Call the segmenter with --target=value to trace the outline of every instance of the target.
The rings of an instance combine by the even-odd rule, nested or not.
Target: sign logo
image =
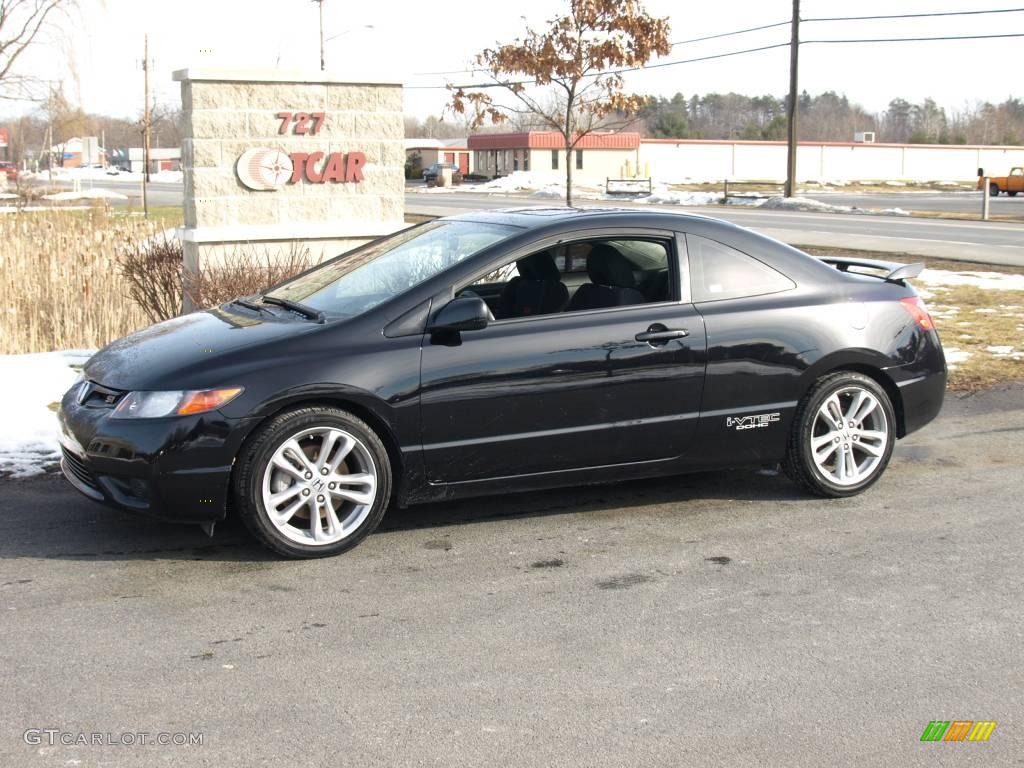
[[[263,191],[280,189],[292,177],[294,169],[291,158],[280,149],[258,148],[247,149],[238,159],[236,166],[237,175],[242,184],[252,190]]]
[[[236,161],[236,171],[239,181],[247,188],[257,191],[279,190],[287,184],[294,184],[304,181],[313,184],[332,182],[358,183],[363,181],[363,169],[367,159],[363,152],[334,152],[329,154],[319,151],[310,153],[296,152],[289,154],[280,149],[257,147],[245,151]]]
[[[778,422],[780,417],[780,413],[776,413],[749,415],[747,416],[727,417],[726,422],[727,427],[735,428],[737,431],[751,429],[768,427],[770,424]]]
[[[983,742],[988,740],[997,724],[996,721],[929,721],[919,741],[974,741]]]

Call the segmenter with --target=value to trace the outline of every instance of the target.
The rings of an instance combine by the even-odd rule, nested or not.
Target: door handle
[[[688,331],[684,329],[667,329],[663,327],[657,328],[653,327],[648,330],[635,335],[635,341],[654,343],[652,342],[662,342],[678,338],[683,338],[689,335]]]

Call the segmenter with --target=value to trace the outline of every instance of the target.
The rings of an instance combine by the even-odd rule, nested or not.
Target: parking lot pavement
[[[892,465],[877,487],[859,498],[829,502],[801,496],[783,478],[748,470],[420,507],[390,515],[383,530],[343,557],[311,562],[274,561],[229,523],[211,541],[197,531],[125,517],[82,500],[58,479],[4,483],[0,500],[0,765],[394,766],[1005,765],[1021,763],[1024,703],[1022,582],[1024,385],[950,400],[939,421],[899,444]],[[920,742],[931,720],[996,720],[998,724],[987,743]],[[202,746],[61,745],[83,734],[114,742],[141,733],[202,733]],[[28,735],[26,729],[56,729],[69,736]]]

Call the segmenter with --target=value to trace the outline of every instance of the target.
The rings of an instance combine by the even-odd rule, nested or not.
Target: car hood
[[[216,308],[186,315],[153,325],[118,340],[97,352],[87,363],[84,370],[86,377],[106,387],[123,390],[195,389],[222,385],[225,368],[231,368],[239,350],[293,338],[324,326],[305,321],[244,316]]]

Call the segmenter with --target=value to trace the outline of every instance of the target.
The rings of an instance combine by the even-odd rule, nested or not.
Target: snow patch
[[[957,364],[964,363],[971,358],[971,353],[956,347],[946,347],[944,351],[947,367],[950,371],[955,370]]]
[[[151,174],[150,180],[154,182],[167,183],[179,183],[183,182],[183,171],[162,170],[154,174]]]
[[[772,210],[830,213],[865,215],[910,215],[904,210],[899,208],[881,209],[868,209],[839,205],[835,205],[804,197],[796,197],[788,198],[780,196],[767,198],[756,207]]]
[[[1013,353],[1014,347],[1007,345],[992,345],[985,347],[985,351],[986,351],[996,356],[1008,356]]]
[[[724,194],[715,192],[687,191],[677,191],[662,187],[656,189],[649,195],[637,198],[635,202],[648,204],[669,205],[703,206],[721,203]]]
[[[1024,274],[1013,274],[977,271],[956,271],[925,269],[916,280],[931,286],[941,285],[946,286],[970,286],[985,289],[1016,291],[1024,291]],[[995,312],[994,309],[976,310],[982,312]]]
[[[63,168],[52,168],[52,179],[57,180],[76,181],[74,180],[89,181],[105,180],[111,178],[116,178],[120,180],[142,180],[142,173],[121,171],[109,165],[107,168],[93,167]],[[31,179],[47,180],[51,178],[51,171],[42,170],[37,172],[26,172],[22,174],[22,178]]]
[[[57,415],[49,406],[59,402],[79,374],[73,366],[81,367],[94,354],[94,350],[67,350],[54,352],[17,355],[0,355],[0,399],[7,403],[17,403],[18,407],[8,409],[4,421],[4,428],[0,435],[0,474],[15,477],[26,477],[42,473],[59,460],[60,453],[57,438]]]

